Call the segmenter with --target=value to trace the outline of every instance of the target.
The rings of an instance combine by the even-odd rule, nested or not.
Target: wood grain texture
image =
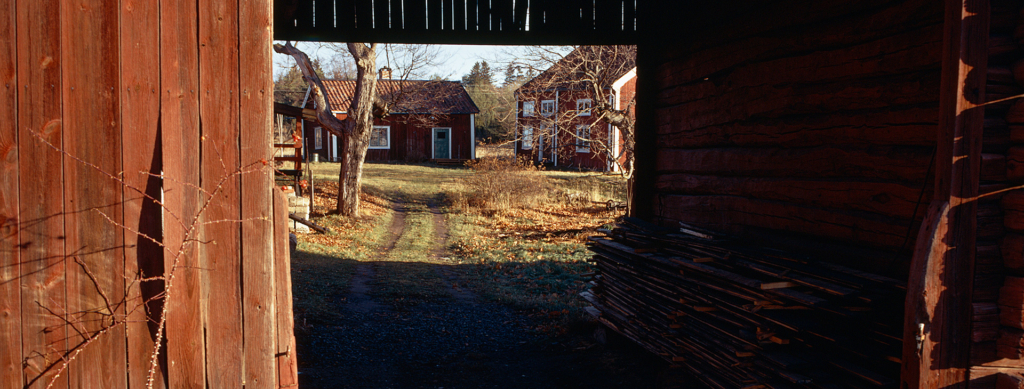
[[[146,317],[148,312],[161,312],[164,299],[153,299],[166,284],[161,281],[139,282],[140,278],[158,277],[164,275],[164,254],[162,248],[154,241],[163,242],[162,208],[154,199],[161,199],[162,186],[159,176],[163,171],[159,124],[160,110],[160,31],[152,26],[159,26],[159,2],[126,2],[121,5],[120,29],[121,77],[121,138],[120,153],[123,163],[123,179],[126,186],[122,189],[124,222],[128,230],[124,231],[124,266],[128,322],[125,327],[127,343],[127,378],[129,387],[142,387],[146,385],[151,356],[154,350],[154,331]],[[166,388],[165,374],[157,374],[153,383],[154,388]],[[178,227],[172,217],[168,225]]]
[[[275,360],[276,346],[275,316],[276,294],[273,240],[273,173],[263,161],[271,161],[273,157],[272,148],[273,84],[272,60],[270,48],[272,44],[271,0],[240,1],[239,35],[240,39],[239,58],[241,64],[239,77],[241,94],[239,113],[241,148],[241,165],[246,172],[241,175],[241,219],[241,245],[243,298],[242,305],[244,324],[244,381],[247,388],[272,388],[277,385]]]
[[[239,172],[239,101],[238,0],[200,0],[198,4],[199,36],[199,78],[201,133],[201,172],[202,188],[212,194],[203,198],[211,204],[201,218],[205,224],[202,233],[202,240],[209,243],[200,245],[201,263],[204,288],[202,296],[207,356],[208,387],[230,388],[243,386],[243,353],[240,238],[239,229],[241,193]]]
[[[112,325],[115,317],[123,317],[125,311],[119,300],[124,296],[123,227],[122,186],[106,176],[122,172],[122,161],[117,156],[121,146],[120,102],[119,7],[117,3],[100,0],[88,0],[61,7],[61,57],[74,59],[63,62],[61,83],[63,114],[63,148],[71,157],[64,157],[65,264],[68,323],[68,348],[82,350],[79,358],[87,363],[71,363],[67,372],[71,387],[94,385],[107,388],[127,388],[124,326],[115,326],[102,335],[103,330]]]
[[[23,388],[21,335],[22,331],[20,287],[20,250],[15,249],[19,242],[19,168],[17,92],[18,88],[17,75],[16,16],[14,0],[0,0],[0,176],[4,177],[0,182],[0,296],[6,296],[0,299],[0,377],[5,377],[0,384],[1,389],[14,389]]]
[[[893,248],[901,246],[907,238],[909,220],[885,218],[863,213],[799,206],[784,202],[751,199],[737,196],[701,196],[661,195],[655,206],[656,213],[665,219],[703,226],[713,229],[740,233],[746,228],[763,228],[831,239],[838,241],[855,242],[868,246]]]
[[[890,106],[882,109],[865,111],[835,111],[826,113],[778,118],[765,118],[736,121],[724,124],[692,129],[681,129],[672,123],[658,127],[660,145],[667,147],[706,148],[719,147],[763,147],[770,146],[805,147],[835,144],[860,145],[899,145],[934,146],[938,109],[934,106],[919,106],[897,107]]]
[[[923,183],[916,185],[868,181],[856,182],[808,179],[745,177],[727,177],[685,174],[666,174],[658,177],[655,187],[662,193],[693,195],[728,195],[765,200],[781,201],[797,205],[844,210],[855,210],[875,213],[885,216],[909,219],[913,217],[920,217],[924,210],[914,210],[922,200],[925,205],[930,198],[932,188]]]
[[[160,44],[160,91],[161,95],[160,118],[162,157],[165,178],[162,183],[168,213],[174,213],[182,223],[176,225],[172,223],[165,228],[165,243],[170,250],[164,254],[164,269],[169,275],[177,257],[177,269],[173,272],[176,288],[168,302],[167,338],[175,340],[167,344],[167,387],[182,388],[206,388],[206,347],[204,339],[205,317],[201,300],[207,293],[202,283],[203,273],[199,246],[194,241],[185,244],[183,254],[179,257],[178,253],[186,239],[198,239],[200,226],[193,224],[200,209],[202,198],[198,190],[200,184],[199,58],[197,8],[197,0],[162,0],[160,10],[161,39]]]
[[[978,196],[981,162],[984,110],[977,107],[984,97],[986,68],[988,56],[989,4],[987,0],[946,2],[941,96],[935,175],[935,197],[927,220],[935,222],[922,228],[912,262],[905,310],[901,386],[912,388],[967,388],[971,349],[969,342],[950,342],[949,339],[960,339],[970,332],[970,318],[976,248],[977,202],[972,200]]]
[[[18,94],[18,151],[20,160],[32,160],[32,164],[19,164],[19,215],[22,222],[19,232],[21,262],[22,352],[25,358],[22,368],[26,385],[45,388],[53,378],[56,370],[51,368],[67,350],[67,335],[64,318],[52,315],[42,307],[51,308],[61,316],[65,309],[64,192],[53,188],[63,188],[63,156],[36,139],[34,134],[39,134],[47,141],[60,147],[62,138],[61,93],[60,7],[57,1],[24,1],[17,1]],[[67,388],[67,375],[52,383],[54,388]]]
[[[294,324],[291,275],[290,270],[290,246],[287,195],[283,192],[275,188],[273,198],[274,247],[276,302],[276,353],[278,387],[285,388],[298,384],[297,358],[294,331]]]
[[[657,170],[663,174],[672,173],[689,173],[709,175],[807,178],[860,178],[906,182],[924,182],[931,161],[932,149],[921,147],[882,146],[871,148],[838,145],[830,147],[808,148],[769,148],[747,149],[718,148],[712,149],[659,149],[656,156]]]

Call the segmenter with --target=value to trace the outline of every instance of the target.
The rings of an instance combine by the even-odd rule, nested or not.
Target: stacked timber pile
[[[590,242],[598,272],[593,287],[582,295],[593,305],[589,309],[602,323],[666,359],[688,369],[713,388],[857,388],[896,387],[899,381],[902,329],[902,308],[906,291],[903,282],[836,265],[751,246],[694,228],[667,229],[626,217],[603,237],[593,237]]]

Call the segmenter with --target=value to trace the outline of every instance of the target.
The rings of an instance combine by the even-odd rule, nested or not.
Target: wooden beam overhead
[[[461,44],[553,45],[562,44],[634,44],[638,41],[637,13],[644,0],[604,0],[596,2],[584,1],[574,2],[572,7],[549,7],[540,2],[504,0],[491,0],[487,2],[455,0],[440,0],[372,3],[367,0],[337,0],[333,1],[297,0],[275,0],[274,5],[274,40],[354,42]]]

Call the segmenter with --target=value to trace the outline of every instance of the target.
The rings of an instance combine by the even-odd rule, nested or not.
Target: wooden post
[[[19,158],[18,151],[18,112],[17,101],[18,89],[15,23],[16,19],[15,0],[0,0],[0,29],[0,75],[8,78],[0,87],[0,176],[6,177],[0,181],[0,248],[0,296],[6,296],[0,300],[0,367],[0,377],[4,377],[0,389],[24,388],[22,376],[21,317],[20,282],[15,281],[21,277],[19,270],[20,255],[18,250],[9,249],[19,244],[18,195]]]
[[[902,375],[902,388],[967,388],[970,346],[971,297],[976,240],[976,219],[984,112],[980,107],[984,94],[989,26],[989,0],[947,0],[946,8],[935,184],[935,194],[921,228],[911,265],[906,302]]]

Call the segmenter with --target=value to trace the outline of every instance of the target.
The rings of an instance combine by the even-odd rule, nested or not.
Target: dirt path
[[[417,204],[396,204],[389,235],[374,261],[357,263],[348,289],[336,305],[341,317],[335,324],[310,329],[299,342],[300,387],[311,388],[647,388],[668,387],[659,376],[663,370],[661,361],[638,349],[627,347],[612,350],[596,343],[589,337],[593,328],[582,328],[574,335],[553,339],[532,330],[536,324],[529,317],[476,295],[459,277],[454,264],[446,259],[447,226],[445,216],[436,203],[425,208]],[[382,275],[410,273],[430,274],[443,281],[445,292],[442,297],[419,301],[415,304],[392,305],[391,300],[379,300],[380,291],[401,280],[381,279]],[[432,249],[421,253],[392,253],[402,236],[409,233],[407,220],[418,212],[429,212],[434,232]],[[411,262],[389,261],[388,256],[402,254],[402,258],[420,258]]]

